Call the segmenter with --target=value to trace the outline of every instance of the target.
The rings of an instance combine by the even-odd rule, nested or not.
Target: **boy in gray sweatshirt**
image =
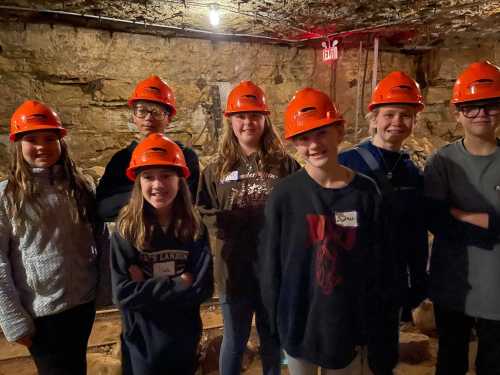
[[[478,338],[478,352],[476,360],[477,375],[500,374],[500,201],[500,142],[496,137],[496,131],[500,123],[500,68],[488,62],[478,62],[472,64],[459,75],[453,90],[452,103],[455,107],[455,118],[464,130],[464,138],[448,145],[437,151],[429,160],[425,170],[425,188],[428,201],[428,218],[431,230],[435,236],[432,251],[430,275],[430,294],[435,306],[435,314],[439,338],[439,348],[436,375],[464,375],[468,369],[468,353],[471,330],[475,326]]]

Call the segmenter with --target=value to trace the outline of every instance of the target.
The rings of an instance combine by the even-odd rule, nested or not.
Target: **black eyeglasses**
[[[164,110],[157,108],[149,107],[144,107],[140,106],[142,107],[135,107],[134,110],[134,115],[139,118],[146,118],[149,113],[156,120],[162,120],[167,116],[168,112]]]
[[[480,110],[483,109],[485,115],[492,115],[492,116],[500,114],[500,103],[492,103],[488,104],[466,105],[460,106],[459,110],[462,112],[465,117],[471,119],[476,118],[479,114]]]

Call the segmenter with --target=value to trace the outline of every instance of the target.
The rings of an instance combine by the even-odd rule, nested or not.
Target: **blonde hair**
[[[139,172],[134,184],[129,202],[120,211],[117,221],[117,228],[118,232],[123,238],[132,243],[134,247],[140,251],[143,251],[149,248],[156,219],[154,209],[144,199],[140,183],[140,174]],[[173,229],[175,237],[182,242],[190,242],[198,238],[201,233],[201,220],[193,205],[190,192],[185,177],[179,177],[179,190],[173,202],[171,214],[172,218],[169,225],[169,229]]]
[[[38,185],[34,183],[31,168],[24,158],[22,152],[22,146],[20,141],[10,145],[10,163],[8,175],[8,180],[4,195],[7,205],[7,212],[16,225],[20,225],[27,220],[34,220],[25,212],[28,204],[37,216],[40,216],[43,206],[43,199]],[[65,192],[70,202],[70,214],[75,223],[87,222],[88,223],[94,223],[96,214],[95,201],[92,193],[85,179],[77,169],[69,154],[67,146],[62,137],[59,141],[61,149],[61,154],[59,160],[56,164],[61,165],[63,172],[62,177],[56,186],[63,192]]]
[[[218,166],[218,174],[221,179],[233,169],[241,158],[242,154],[238,140],[233,131],[230,118],[228,118],[224,128],[221,141],[218,146],[217,158]],[[259,170],[264,171],[274,161],[285,158],[287,155],[285,148],[273,125],[268,115],[265,115],[264,130],[260,140],[259,158]]]

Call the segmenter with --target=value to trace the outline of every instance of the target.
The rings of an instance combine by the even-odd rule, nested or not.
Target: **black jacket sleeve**
[[[212,216],[217,214],[221,208],[220,202],[219,202],[217,194],[217,182],[216,169],[213,164],[210,164],[202,171],[200,181],[198,188],[196,203],[197,206],[201,215],[206,219],[206,216]]]
[[[418,202],[414,205],[415,209],[414,231],[414,239],[412,243],[408,243],[409,248],[408,255],[408,268],[410,280],[410,287],[407,305],[411,308],[417,307],[428,295],[428,277],[427,268],[429,256],[429,246],[428,235],[425,217],[424,202],[423,193],[421,189],[417,197]]]
[[[181,148],[183,152],[186,162],[188,168],[190,172],[190,176],[187,180],[188,185],[191,193],[193,202],[196,200],[196,195],[198,190],[198,186],[200,177],[200,173],[199,160],[197,154],[190,148],[182,146]]]
[[[114,221],[118,215],[121,208],[128,202],[133,185],[132,181],[127,178],[125,173],[130,161],[132,150],[130,146],[129,148],[121,150],[115,154],[107,165],[104,173],[99,182],[96,190],[97,210],[99,217],[104,221]]]
[[[399,317],[398,282],[397,249],[391,229],[395,226],[391,223],[391,216],[386,214],[388,205],[387,200],[383,201],[379,194],[374,199],[374,221],[372,227],[371,243],[365,265],[365,285],[366,295],[362,307],[364,318],[364,330],[366,334],[369,366],[374,375],[386,375],[391,374],[398,361],[397,338],[392,335],[396,334],[391,317],[395,317],[397,322]]]
[[[132,265],[138,265],[138,252],[129,242],[122,238],[116,232],[112,235],[111,242],[111,276],[113,296],[114,302],[121,308],[139,311],[147,311],[152,309],[159,303],[163,303],[170,302],[191,288],[183,283],[179,277],[172,278],[168,277],[162,277],[150,278],[140,282],[135,282],[130,279],[128,269]]]
[[[256,266],[262,300],[269,326],[271,335],[278,335],[277,318],[277,308],[281,283],[281,248],[280,244],[282,240],[282,214],[275,195],[272,192],[266,203],[265,210],[265,223],[261,233],[259,242]]]
[[[500,217],[497,213],[490,212],[489,214],[488,212],[489,218],[489,231],[492,235],[497,237],[497,239],[500,239]]]

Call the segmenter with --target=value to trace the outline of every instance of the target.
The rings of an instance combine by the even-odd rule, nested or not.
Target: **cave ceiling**
[[[40,1],[18,0],[0,1],[0,19],[37,22],[62,23],[121,31],[192,37],[230,39],[248,39],[267,43],[302,44],[320,41],[337,37],[354,43],[360,40],[372,41],[376,35],[388,45],[404,48],[430,48],[443,42],[474,43],[486,38],[500,38],[500,1],[442,0],[390,0],[378,1],[370,0],[340,1],[314,0],[307,1],[287,0],[266,0],[262,1],[248,0],[231,1],[225,0],[142,0],[138,1],[116,0],[44,0]],[[219,12],[220,22],[218,26],[211,26],[208,16],[209,10],[215,8]]]

